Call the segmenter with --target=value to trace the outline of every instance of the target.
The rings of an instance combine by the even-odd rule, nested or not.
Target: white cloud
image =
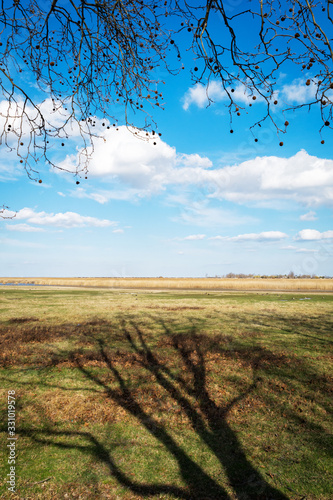
[[[210,82],[208,86],[198,83],[192,87],[190,87],[182,98],[184,110],[188,110],[191,105],[193,104],[200,108],[208,107],[209,103],[209,100],[216,102],[229,101],[228,95],[221,82],[215,80]],[[249,104],[252,100],[252,95],[247,87],[240,83],[233,87],[233,91],[231,94],[231,87],[227,88],[235,103],[242,104]],[[263,101],[263,98],[258,93],[254,93],[257,102]]]
[[[333,230],[329,230],[324,232],[320,232],[316,230],[312,229],[306,229],[302,230],[297,234],[296,239],[306,241],[315,241],[329,239],[333,239]]]
[[[29,136],[33,123],[35,123],[35,129],[43,124],[41,117],[43,117],[44,125],[46,129],[58,129],[64,127],[64,135],[68,135],[72,139],[81,136],[80,130],[85,133],[89,130],[87,126],[84,122],[78,122],[71,118],[70,102],[68,105],[57,102],[53,102],[50,97],[39,103],[36,103],[36,107],[26,103],[22,100],[9,103],[8,99],[0,101],[0,128],[10,125],[12,130],[8,134],[8,144],[17,143],[17,137],[13,131],[19,131],[23,138]],[[107,120],[97,118],[92,116],[91,119],[94,123],[94,133],[97,134],[103,133],[105,128],[101,123],[110,124]]]
[[[212,167],[213,165],[212,161],[206,157],[202,157],[198,154],[178,154],[176,158],[176,164],[179,165],[186,167],[191,167],[195,168],[196,167],[203,168],[203,169]]]
[[[125,232],[124,231],[123,229],[116,229],[111,232],[116,233],[117,233],[121,234]]]
[[[318,84],[316,79],[310,79],[310,85],[306,85],[306,79],[302,78],[294,80],[290,83],[283,86],[279,92],[279,95],[283,100],[285,104],[293,104],[297,105],[312,102],[316,97],[316,92],[318,88]],[[326,93],[326,97],[332,101],[333,96],[333,92],[329,89]]]
[[[235,241],[257,241],[261,242],[266,241],[276,241],[284,239],[288,237],[288,235],[282,232],[278,231],[265,231],[267,232],[242,234],[237,236],[232,237],[216,236],[208,239],[214,240]]]
[[[282,86],[274,92],[271,98],[272,101],[277,100],[285,106],[303,104],[308,102],[312,102],[315,97],[318,86],[315,81],[310,80],[310,85],[306,85],[306,79],[296,79],[291,82]],[[192,104],[201,108],[209,106],[209,99],[214,102],[229,102],[229,98],[221,82],[217,81],[211,81],[208,86],[198,83],[187,90],[182,99],[184,110],[188,110]],[[252,102],[252,94],[250,91],[251,81],[248,86],[240,83],[233,87],[232,98],[236,104],[244,105]],[[263,97],[258,93],[254,92],[256,99],[256,103],[265,101]],[[328,97],[332,100],[333,93],[329,91]],[[231,87],[228,87],[228,92],[231,93]],[[285,76],[286,75],[280,75],[280,80]]]
[[[309,86],[306,85],[304,79],[295,79],[292,83],[284,85],[279,93],[279,94],[286,103],[295,104],[302,104],[307,102],[311,102],[315,96],[317,87],[312,81]]]
[[[274,156],[266,157],[258,157],[252,160],[245,161],[240,164],[206,172],[210,174],[211,183],[215,188],[215,192],[210,196],[238,203],[244,203],[259,204],[263,202],[273,204],[275,200],[281,200],[294,201],[302,204],[315,206],[322,205],[333,205],[333,160],[310,156],[306,151],[302,150],[290,158],[283,158]]]
[[[194,86],[189,88],[183,98],[183,109],[188,110],[191,104],[194,104],[200,108],[203,108],[208,105],[207,87],[202,84],[198,83]]]
[[[119,193],[128,196],[140,196],[161,192],[169,184],[190,183],[191,175],[201,180],[200,173],[211,167],[212,163],[208,158],[195,154],[177,154],[175,149],[167,144],[156,134],[139,132],[134,129],[119,125],[118,130],[113,128],[104,131],[103,139],[96,139],[89,167],[89,178],[100,178],[104,181],[108,181],[121,186],[115,191],[106,190],[87,195],[84,190],[78,191],[76,196],[93,198],[100,203],[104,203]],[[80,150],[77,155],[68,155],[60,167],[75,173]],[[121,189],[124,184],[133,191],[128,194],[127,190]]]
[[[26,220],[28,223],[45,226],[60,227],[68,228],[89,226],[92,227],[105,227],[114,226],[118,223],[105,219],[98,219],[94,217],[84,216],[74,212],[56,213],[36,212],[30,208],[22,208],[16,215],[16,220]]]
[[[44,248],[47,246],[46,245],[38,243],[33,242],[29,242],[21,240],[12,239],[8,238],[0,238],[0,245],[4,247],[8,245],[9,246],[19,247],[28,248]]]
[[[84,199],[91,199],[101,204],[104,204],[111,200],[121,200],[125,201],[132,200],[132,201],[140,196],[142,192],[138,189],[130,188],[121,189],[117,190],[112,190],[98,189],[93,192],[89,192],[84,188],[78,188],[71,191],[70,195],[76,198]]]
[[[245,224],[256,223],[256,219],[250,216],[244,215],[239,215],[230,210],[222,209],[214,207],[208,207],[208,200],[198,201],[190,201],[186,202],[184,198],[180,215],[173,220],[189,225],[193,225],[201,227],[227,227]]]
[[[113,128],[105,132],[105,141],[101,139],[96,142],[89,169],[89,177],[103,180],[103,188],[92,191],[88,187],[77,189],[70,194],[75,197],[92,199],[102,204],[112,199],[134,200],[143,197],[161,193],[169,186],[197,186],[209,191],[209,197],[225,200],[236,203],[275,207],[284,203],[293,202],[308,206],[333,205],[333,160],[311,156],[303,150],[288,158],[273,156],[264,156],[220,168],[212,168],[211,160],[196,154],[181,154],[155,134],[144,135],[142,140],[125,127],[118,127],[118,132]],[[77,168],[77,155],[69,155],[61,166],[73,172]],[[112,189],[107,189],[108,182],[112,184]]]
[[[285,246],[280,248],[283,250],[295,250],[296,253],[316,253],[319,251],[316,249],[298,248],[297,246],[289,245]]]
[[[1,207],[0,205],[0,220],[3,219],[7,219],[12,220],[15,218],[16,214],[16,212],[11,210],[7,207],[3,206]]]
[[[43,232],[44,230],[43,228],[31,226],[29,224],[24,223],[20,224],[12,224],[14,225],[7,224],[5,228],[11,231],[30,232]]]
[[[204,234],[196,234],[194,235],[190,235],[186,237],[180,239],[187,240],[202,240],[207,236]]]
[[[151,134],[147,136],[140,134],[141,139],[135,134],[135,130],[122,126],[117,130],[113,128],[105,131],[104,139],[95,140],[94,151],[89,166],[89,178],[101,178],[111,180],[117,180],[133,188],[141,190],[156,192],[163,188],[165,180],[176,161],[176,150],[161,140],[159,136]],[[75,172],[77,161],[77,156],[70,155],[66,159],[60,166]],[[96,201],[103,202],[102,198]]]
[[[309,212],[300,216],[300,220],[305,221],[314,221],[318,219],[318,217],[316,217],[316,213],[313,211],[309,211]]]

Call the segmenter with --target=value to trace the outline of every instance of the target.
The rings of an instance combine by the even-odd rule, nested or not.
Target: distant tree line
[[[319,276],[315,274],[308,274],[296,275],[292,270],[287,274],[278,274],[268,275],[252,274],[236,273],[230,272],[224,275],[220,275],[210,276],[206,275],[206,278],[233,279],[331,279],[331,276]]]

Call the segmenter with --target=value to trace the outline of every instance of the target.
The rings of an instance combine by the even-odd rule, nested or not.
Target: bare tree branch
[[[74,176],[87,176],[95,138],[101,135],[101,128],[121,124],[146,130],[156,129],[154,110],[164,106],[161,80],[155,76],[157,67],[176,75],[182,67],[180,48],[193,51],[193,65],[190,69],[195,84],[206,85],[208,104],[213,102],[210,92],[210,83],[217,82],[223,91],[231,122],[251,105],[264,105],[261,117],[252,124],[252,133],[268,119],[279,133],[286,133],[289,121],[280,122],[283,112],[307,107],[319,110],[323,128],[331,128],[333,96],[331,0],[245,0],[237,5],[221,0],[147,2],[143,0],[85,0],[62,2],[55,0],[2,0],[0,6],[0,90],[2,94],[0,105],[0,144],[15,152],[30,178],[40,181],[40,164],[67,170],[56,161],[55,151],[64,147],[72,136],[80,139],[80,153]],[[290,72],[308,89],[310,97],[301,102],[282,102],[278,79],[282,71]],[[243,89],[246,99],[235,98],[237,89]],[[281,103],[283,110],[280,115],[272,111]],[[243,26],[248,26],[248,34],[244,35]]]

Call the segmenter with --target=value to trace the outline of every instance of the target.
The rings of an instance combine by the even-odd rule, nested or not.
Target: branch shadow
[[[97,460],[105,464],[109,471],[119,484],[135,495],[146,497],[165,495],[183,500],[219,500],[235,498],[239,500],[258,499],[289,500],[284,494],[270,484],[249,460],[235,432],[228,422],[227,417],[232,409],[255,390],[258,382],[257,371],[261,358],[260,351],[252,356],[251,363],[253,379],[248,387],[227,403],[218,406],[210,394],[208,387],[208,373],[206,357],[207,345],[212,340],[206,335],[202,334],[194,324],[186,334],[174,331],[160,317],[157,321],[163,332],[163,342],[171,349],[173,361],[177,360],[183,369],[180,375],[174,369],[174,364],[169,362],[168,357],[163,358],[156,347],[152,348],[142,327],[130,317],[123,317],[117,334],[121,333],[127,350],[135,356],[136,361],[148,376],[153,377],[155,385],[169,397],[181,410],[198,439],[208,448],[218,461],[228,480],[228,492],[221,484],[218,479],[210,474],[179,444],[165,425],[149,411],[136,395],[119,364],[118,353],[110,350],[108,338],[95,331],[85,333],[96,348],[96,359],[104,362],[112,378],[112,383],[108,382],[95,370],[89,369],[81,357],[73,358],[75,365],[87,380],[106,393],[108,398],[118,405],[136,420],[138,424],[163,446],[164,450],[174,461],[178,468],[184,487],[177,486],[173,484],[140,482],[128,476],[116,462],[110,449],[99,439],[90,432],[58,431],[51,428],[37,431],[22,429],[21,434],[28,434],[35,442],[56,446],[60,448],[76,448],[88,453]],[[70,443],[70,437],[80,437],[87,441],[86,445]],[[59,436],[65,437],[69,441],[60,443],[56,441]],[[235,497],[230,495],[229,490],[234,492]]]

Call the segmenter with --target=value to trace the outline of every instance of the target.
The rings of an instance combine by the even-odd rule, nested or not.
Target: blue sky
[[[78,186],[73,175],[60,172],[40,163],[38,167],[42,184],[29,180],[14,154],[2,149],[0,163],[0,201],[16,212],[15,218],[0,220],[1,276],[212,276],[230,273],[283,274],[292,270],[297,274],[333,275],[332,251],[333,247],[333,143],[330,129],[325,127],[320,137],[319,109],[282,115],[282,103],[297,104],[306,94],[310,99],[313,86],[308,87],[294,72],[277,74],[279,104],[273,112],[278,123],[290,122],[287,133],[278,137],[273,127],[267,122],[253,136],[249,128],[263,113],[264,107],[259,98],[251,108],[243,88],[237,88],[239,103],[245,108],[233,120],[234,134],[230,133],[229,117],[219,82],[212,81],[209,91],[214,103],[207,108],[206,89],[201,85],[193,85],[186,70],[174,78],[157,70],[157,76],[164,79],[165,109],[153,111],[161,137],[149,136],[149,141],[141,140],[124,127],[104,129],[96,116],[96,127],[104,137],[96,141],[87,179],[82,178]],[[80,147],[74,132],[64,149],[55,145],[54,156],[62,167],[75,170],[76,159]],[[186,64],[192,64],[187,55]]]

